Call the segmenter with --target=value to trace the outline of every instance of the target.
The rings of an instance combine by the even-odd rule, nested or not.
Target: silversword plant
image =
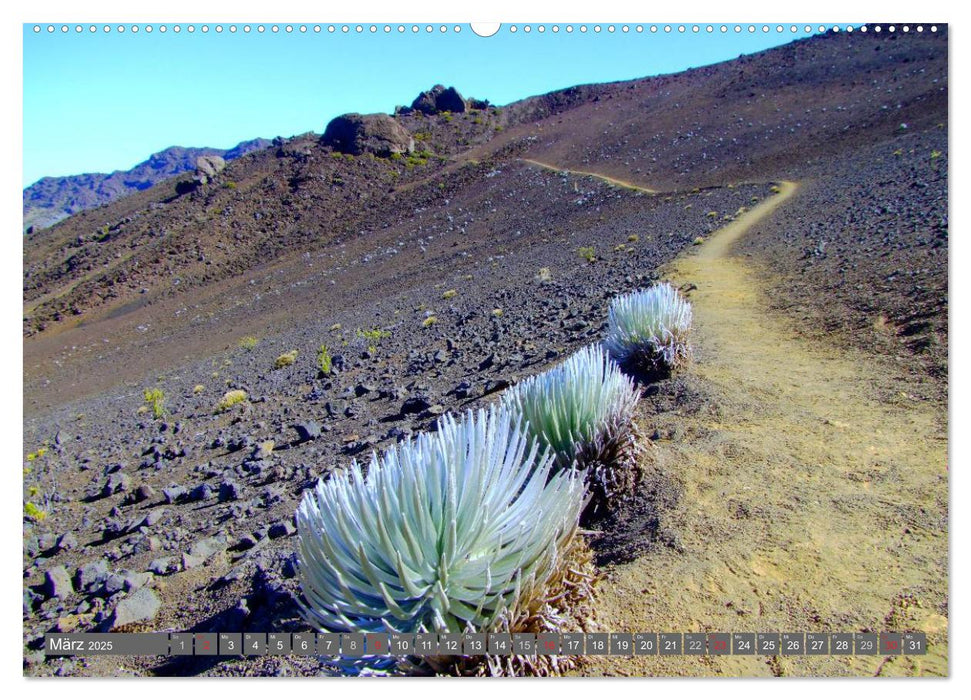
[[[588,471],[592,500],[585,512],[586,519],[600,512],[616,491],[629,487],[636,455],[636,440],[633,418],[639,395],[633,383],[608,356],[600,345],[585,347],[554,368],[521,382],[503,394],[503,403],[521,415],[526,422],[529,433],[543,447],[549,447],[553,452],[559,469],[576,468]]]
[[[649,379],[666,376],[690,363],[691,351],[689,336],[692,320],[691,304],[670,283],[658,283],[645,290],[640,290],[616,297],[612,302],[609,311],[608,328],[605,346],[613,359],[626,368]]]
[[[494,406],[457,420],[445,415],[436,432],[423,434],[372,458],[366,476],[357,461],[348,470],[321,481],[305,495],[297,511],[299,578],[304,598],[299,602],[308,621],[321,630],[363,632],[452,632],[495,629],[527,609],[569,562],[566,553],[575,537],[584,496],[582,472],[564,471],[553,474],[553,456],[529,441],[518,418],[507,410]]]

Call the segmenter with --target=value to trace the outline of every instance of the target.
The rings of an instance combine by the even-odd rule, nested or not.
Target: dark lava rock
[[[255,445],[250,456],[250,460],[259,461],[267,459],[273,454],[274,445],[273,441],[268,441]]]
[[[45,572],[44,590],[48,597],[60,599],[66,598],[73,594],[74,590],[70,576],[64,566],[57,566]]]
[[[78,548],[79,544],[77,537],[74,533],[69,532],[62,535],[58,538],[56,548],[57,546],[58,551],[69,551]]]
[[[116,493],[129,490],[131,485],[131,479],[128,475],[118,472],[110,475],[101,491],[102,497],[107,497]]]
[[[186,493],[186,489],[179,485],[174,485],[164,489],[162,491],[165,502],[171,504],[183,498]]]
[[[291,520],[283,520],[275,523],[270,526],[268,535],[270,539],[275,539],[288,536],[295,534],[296,529]]]
[[[28,538],[25,544],[28,553],[32,558],[53,548],[56,544],[56,540],[53,534],[49,533],[43,533],[35,538],[32,537]]]
[[[390,440],[392,439],[398,442],[405,440],[410,434],[410,433],[397,426],[393,427],[386,433],[385,438]]]
[[[472,384],[467,381],[462,381],[450,392],[458,399],[464,399],[469,398],[471,394]]]
[[[422,93],[412,102],[411,109],[428,114],[434,114],[442,112],[465,112],[467,108],[467,103],[458,91],[453,87],[446,88],[440,84]]]
[[[235,607],[228,611],[225,616],[225,623],[226,629],[238,630],[241,629],[247,618],[250,614],[250,610],[246,598],[239,601]]]
[[[510,385],[509,381],[505,379],[496,379],[492,380],[488,380],[485,384],[483,391],[483,396],[507,389]]]
[[[105,625],[105,629],[111,630],[135,623],[153,620],[161,606],[161,602],[157,596],[151,589],[141,588],[128,597],[121,600],[118,604]]]
[[[205,501],[210,499],[214,496],[212,487],[208,484],[204,483],[197,486],[189,493],[188,500],[191,501]]]
[[[23,592],[23,615],[30,615],[34,609],[35,605],[41,601],[41,597],[39,595],[29,588],[25,588]]]
[[[183,553],[182,560],[183,568],[188,569],[197,567],[201,565],[214,555],[227,549],[228,545],[228,537],[223,533],[197,541],[191,545],[188,552]]]
[[[102,559],[98,559],[83,565],[79,567],[75,576],[75,582],[78,590],[91,591],[102,585],[108,576],[108,570],[107,563]]]
[[[130,501],[133,503],[138,503],[153,499],[156,495],[155,490],[150,485],[142,484],[131,494]]]
[[[227,446],[227,451],[231,453],[244,449],[252,445],[252,439],[248,436],[244,436],[239,438],[235,438],[228,441]]]
[[[239,484],[233,481],[224,481],[219,488],[219,501],[222,502],[239,500],[241,496],[242,490]]]
[[[431,405],[426,397],[418,396],[412,396],[404,401],[401,408],[401,414],[411,414],[420,413],[428,409]]]
[[[281,569],[281,575],[285,578],[294,578],[298,572],[296,554],[292,554],[284,560]]]
[[[496,362],[496,356],[494,352],[480,362],[478,366],[479,371],[485,370],[494,366]]]
[[[261,540],[254,534],[245,534],[240,537],[235,546],[235,549],[242,551],[252,549]]]
[[[156,551],[161,548],[161,543],[157,537],[149,536],[143,536],[135,539],[132,545],[132,550],[134,554],[138,554],[152,551]]]
[[[149,572],[139,573],[128,571],[110,574],[105,582],[104,589],[109,596],[122,591],[129,592],[137,590],[145,586],[153,579],[153,575]]]
[[[283,496],[282,489],[279,487],[270,486],[265,489],[261,495],[261,500],[264,507],[269,507],[283,501]]]
[[[109,519],[106,523],[102,531],[104,540],[110,540],[118,537],[124,534],[128,529],[128,525],[118,519]]]
[[[133,533],[143,528],[149,528],[160,522],[167,513],[166,508],[157,508],[143,515],[137,515],[126,525],[121,525],[116,522],[111,522],[106,529],[106,536],[115,537],[125,533]]]
[[[369,153],[381,157],[389,157],[393,154],[410,153],[414,151],[414,139],[408,131],[390,116],[383,114],[373,114],[365,115],[351,113],[334,118],[327,126],[322,139],[323,143],[332,147],[335,151],[355,155]]]
[[[293,425],[298,434],[298,438],[300,442],[306,442],[314,440],[320,437],[322,430],[320,425],[315,421],[309,420]]]
[[[151,562],[148,567],[148,571],[156,575],[166,575],[174,572],[178,569],[174,565],[170,557],[162,557]]]

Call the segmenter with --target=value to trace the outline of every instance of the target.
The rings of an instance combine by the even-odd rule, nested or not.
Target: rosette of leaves
[[[635,468],[637,444],[633,415],[640,397],[633,383],[608,356],[600,345],[585,347],[554,368],[520,382],[503,394],[503,403],[526,420],[528,432],[542,447],[552,449],[556,466],[560,469],[578,469],[587,471],[591,498],[582,518],[587,522],[605,513],[616,494],[628,491],[636,479]]]
[[[689,337],[692,321],[691,304],[670,283],[658,283],[645,290],[640,290],[616,297],[610,305],[607,334],[605,345],[611,356],[626,369],[647,379],[663,378],[685,367],[691,360]]]
[[[298,546],[298,574],[302,592],[300,603],[306,620],[320,630],[343,632],[450,632],[510,630],[510,625],[544,608],[547,584],[562,579],[575,541],[584,495],[582,474],[569,471],[554,473],[553,457],[528,439],[520,422],[508,411],[496,406],[457,420],[445,415],[436,430],[372,456],[367,472],[355,461],[348,470],[318,482],[303,498],[297,510]]]

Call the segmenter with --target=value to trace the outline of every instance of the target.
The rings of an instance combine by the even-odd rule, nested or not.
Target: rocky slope
[[[28,233],[48,227],[78,212],[103,205],[139,191],[147,189],[162,181],[185,172],[195,170],[198,157],[216,155],[231,160],[269,145],[270,141],[258,138],[242,142],[230,149],[171,147],[157,153],[127,171],[115,171],[109,174],[93,173],[59,177],[44,177],[25,189],[23,195],[23,228]]]

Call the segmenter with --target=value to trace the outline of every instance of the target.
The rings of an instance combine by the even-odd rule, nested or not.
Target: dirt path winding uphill
[[[769,312],[752,266],[731,254],[732,245],[741,235],[758,235],[758,223],[799,192],[796,184],[783,182],[776,193],[662,271],[675,285],[695,285],[689,296],[694,306],[696,362],[682,381],[679,398],[643,414],[645,434],[662,436],[650,458],[658,478],[672,484],[679,493],[675,506],[660,513],[660,526],[673,541],[629,563],[610,565],[597,602],[599,621],[606,631],[789,632],[853,632],[917,630],[927,631],[930,654],[922,657],[845,656],[591,657],[584,673],[624,675],[947,675],[947,417],[943,410],[911,399],[904,380],[893,376],[872,357],[812,343],[794,333],[786,319]]]
[[[575,176],[583,176],[595,178],[612,185],[637,191],[649,194],[656,194],[657,190],[650,189],[631,182],[596,173],[563,168],[560,168],[554,165],[523,157],[522,161],[551,171],[563,173],[569,173]]]

